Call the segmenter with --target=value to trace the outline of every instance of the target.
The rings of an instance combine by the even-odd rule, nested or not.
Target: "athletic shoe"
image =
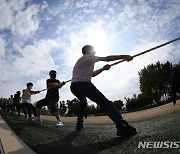
[[[63,127],[63,125],[62,121],[58,120],[56,123],[56,127]]]
[[[32,118],[32,121],[37,122],[38,122],[42,123],[42,119],[37,117],[36,116],[33,120]]]
[[[131,126],[124,120],[123,120],[118,124],[117,124],[116,128],[117,126],[117,131],[116,135],[119,136],[127,136],[136,135],[137,133],[135,128]]]
[[[28,119],[28,116],[23,117],[26,119]]]
[[[76,126],[76,130],[81,130],[83,127],[83,123],[77,122]]]
[[[29,117],[28,120],[30,121],[34,119],[33,117]]]

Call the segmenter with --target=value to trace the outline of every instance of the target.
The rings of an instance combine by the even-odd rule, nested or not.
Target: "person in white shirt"
[[[24,92],[23,94],[22,101],[23,106],[24,110],[27,110],[29,118],[30,120],[32,118],[31,111],[32,108],[33,112],[35,118],[36,116],[36,109],[31,103],[31,95],[36,94],[40,93],[38,92],[40,91],[32,91],[33,84],[30,82],[31,83],[27,83],[26,87],[27,85],[27,87]]]
[[[96,76],[102,72],[106,70],[109,70],[111,66],[110,65],[106,65],[102,68],[95,71],[94,70],[94,64],[99,61],[108,61],[106,62],[123,59],[127,61],[130,61],[134,58],[129,55],[119,55],[103,57],[99,57],[95,56],[95,54],[94,47],[90,45],[85,45],[82,49],[83,56],[77,61],[73,69],[72,79],[70,89],[71,87],[71,91],[80,101],[79,112],[77,120],[76,129],[80,131],[83,126],[83,120],[84,110],[87,103],[86,97],[95,102],[99,105],[105,110],[107,114],[116,125],[117,131],[116,135],[119,136],[133,135],[137,134],[136,129],[128,124],[122,117],[120,113],[115,106],[112,101],[108,100],[91,82],[91,78]]]

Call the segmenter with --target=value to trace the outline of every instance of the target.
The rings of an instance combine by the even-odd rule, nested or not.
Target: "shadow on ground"
[[[30,122],[22,117],[18,117],[9,113],[5,113],[1,111],[1,115],[2,115],[4,119],[20,138],[36,152],[40,154],[54,154],[58,153],[65,154],[96,154],[103,153],[101,154],[130,153],[136,154],[143,153],[180,153],[180,147],[176,149],[148,149],[138,148],[139,141],[180,141],[180,131],[179,127],[180,123],[180,112],[176,112],[163,117],[140,122],[131,124],[138,129],[138,134],[135,136],[123,138],[115,137],[116,130],[114,125],[85,125],[85,128],[79,132],[74,130],[75,126],[74,124],[67,124],[62,128],[56,128],[54,122],[50,121],[45,121],[41,124],[32,122]]]

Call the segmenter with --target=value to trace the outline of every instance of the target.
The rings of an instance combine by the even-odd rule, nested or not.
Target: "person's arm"
[[[29,90],[30,94],[32,95],[40,93],[40,91],[35,91]]]
[[[117,60],[123,59],[127,61],[130,61],[134,58],[132,56],[128,55],[114,55],[105,57],[100,57],[99,56],[98,61],[106,61],[107,62]]]
[[[63,81],[64,82],[54,83],[48,83],[48,87],[52,87],[53,89],[53,87],[57,88],[61,88],[64,84],[65,86],[65,82]]]
[[[59,83],[54,83],[54,86],[52,87],[60,88],[66,84],[64,81]]]
[[[112,67],[111,66],[107,64],[108,65],[106,65],[102,68],[94,71],[92,75],[92,77],[94,77],[98,75],[102,72],[106,70],[108,70]]]
[[[47,83],[47,87],[50,88],[50,87],[54,87],[59,83]]]

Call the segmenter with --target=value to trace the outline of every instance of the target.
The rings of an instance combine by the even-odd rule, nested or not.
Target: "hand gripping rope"
[[[53,87],[48,87],[50,88],[45,88],[45,89],[38,91],[40,92],[51,89],[51,88],[55,88]],[[66,80],[68,81],[63,81],[66,83],[70,82],[72,80]]]
[[[131,56],[134,58],[147,53],[151,51],[155,50],[162,47],[174,42],[180,40],[180,37],[177,38],[172,40],[159,45],[144,51],[134,55],[135,56]],[[120,60],[120,61],[110,64],[110,66],[113,66],[123,62],[127,60]],[[49,87],[51,88],[47,88],[45,89],[39,91],[41,92],[52,88],[54,87]],[[67,83],[71,81],[72,80],[69,80],[65,81],[65,83]]]

